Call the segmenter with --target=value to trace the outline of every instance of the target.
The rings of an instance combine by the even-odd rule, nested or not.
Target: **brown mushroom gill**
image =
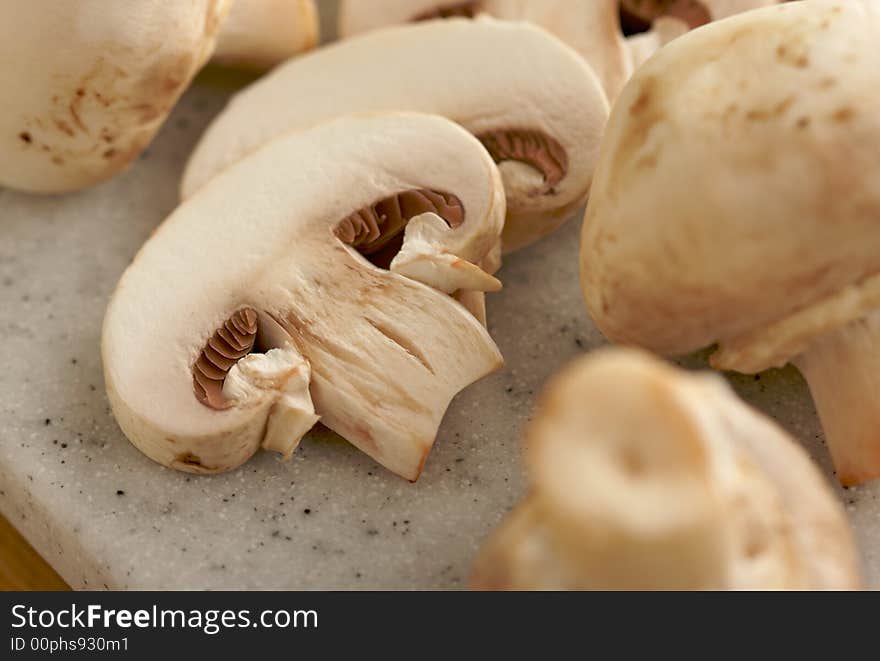
[[[686,23],[690,29],[696,28],[711,22],[711,14],[705,4],[699,0],[620,0],[620,22],[623,33],[627,36],[644,32],[650,30],[654,21],[662,16],[667,16],[680,19]]]
[[[337,224],[335,234],[343,242],[355,248],[375,265],[387,269],[402,244],[404,229],[411,218],[427,212],[432,212],[443,218],[450,227],[455,228],[463,222],[465,211],[462,203],[455,195],[426,189],[411,189],[383,199],[352,213]]]
[[[412,22],[416,22],[435,19],[441,19],[459,17],[470,18],[474,18],[478,12],[480,7],[480,2],[476,0],[470,1],[440,4],[433,8],[418,14],[411,19]]]
[[[568,159],[566,151],[558,141],[541,131],[525,129],[509,129],[486,132],[477,136],[497,164],[506,161],[515,161],[523,163],[533,168],[542,174],[545,184],[542,194],[552,193],[554,188],[566,175],[568,168]]]
[[[193,386],[196,397],[205,406],[218,410],[229,408],[231,404],[222,393],[223,385],[227,375],[234,364],[252,351],[256,339],[258,314],[253,308],[246,307],[238,310],[229,317],[207,342],[193,366]]]

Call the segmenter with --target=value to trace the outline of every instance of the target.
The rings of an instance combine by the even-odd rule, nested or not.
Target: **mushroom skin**
[[[181,206],[157,229],[122,276],[106,312],[102,341],[106,385],[113,411],[125,435],[143,452],[161,464],[189,472],[210,473],[232,469],[247,460],[261,445],[289,456],[317,418],[393,472],[413,481],[419,476],[449,401],[464,387],[501,366],[502,357],[482,323],[446,292],[499,288],[501,284],[477,266],[498,243],[506,210],[499,171],[481,144],[455,123],[436,116],[397,113],[343,118],[278,138],[223,172]],[[401,248],[386,270],[370,263],[339,227],[355,211],[412,190],[441,190],[459,201],[464,212],[455,228],[438,214],[418,206],[403,230]],[[199,377],[208,346],[222,355],[208,354],[215,366],[226,371],[221,392],[230,406],[203,401]],[[256,311],[256,351],[230,365],[221,359],[229,352],[215,340],[234,327],[241,337],[228,341],[233,351],[249,345],[253,320],[248,310]]]
[[[880,387],[877,369],[880,339],[873,317],[880,306],[880,233],[876,232],[880,208],[880,153],[873,147],[880,139],[880,117],[866,110],[880,102],[880,4],[875,0],[814,0],[758,10],[702,28],[669,44],[637,73],[622,94],[608,124],[582,234],[582,285],[589,309],[602,332],[613,341],[642,346],[665,355],[680,355],[717,343],[713,367],[753,373],[794,361],[809,382],[841,482],[851,485],[880,476]],[[747,72],[761,70],[760,79]]]
[[[319,16],[314,0],[233,0],[232,7],[222,26],[212,60],[220,65],[246,68],[267,69],[293,56],[313,48],[317,45],[320,37]]]
[[[784,430],[740,401],[719,376],[684,372],[636,350],[604,349],[578,360],[548,384],[525,434],[526,458],[532,489],[483,546],[474,566],[472,586],[479,589],[852,589],[860,586],[857,552],[841,506],[808,456]]]
[[[495,149],[505,187],[508,213],[503,234],[503,247],[506,252],[522,247],[553,231],[581,207],[588,193],[599,142],[608,112],[607,100],[595,75],[577,54],[556,38],[533,25],[498,21],[484,17],[476,20],[454,19],[393,27],[340,42],[285,63],[234,97],[206,132],[190,158],[182,182],[182,196],[185,200],[223,169],[268,140],[288,130],[306,128],[346,112],[411,111],[439,114],[454,120]],[[510,139],[499,140],[499,132],[507,133]]]
[[[127,167],[146,147],[189,82],[212,52],[214,41],[229,4],[228,0],[198,0],[186,3],[157,0],[127,3],[104,0],[82,0],[53,3],[50,11],[43,3],[1,0],[0,11],[0,81],[4,102],[0,120],[0,185],[28,192],[57,193],[79,190],[108,179]]]
[[[391,25],[439,18],[466,17],[473,18],[483,13],[507,21],[528,21],[550,32],[575,49],[595,71],[609,99],[615,98],[632,72],[625,41],[620,29],[618,10],[619,0],[475,0],[468,2],[444,0],[341,0],[339,7],[338,34],[343,39]]]

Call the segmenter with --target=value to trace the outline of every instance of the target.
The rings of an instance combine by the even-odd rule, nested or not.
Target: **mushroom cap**
[[[235,467],[254,454],[275,414],[274,407],[298,365],[294,356],[301,355],[311,369],[311,397],[324,423],[391,470],[410,479],[417,479],[448,403],[460,389],[502,365],[501,356],[482,324],[453,298],[404,274],[421,258],[437,256],[439,266],[425,278],[466,277],[498,241],[504,218],[504,199],[498,170],[480,143],[454,123],[439,117],[409,113],[340,118],[305,131],[280,137],[227,170],[182,204],[146,243],[122,277],[106,312],[102,344],[106,385],[116,418],[129,439],[157,462],[180,469],[211,473]],[[379,269],[337,236],[341,220],[381,199],[414,189],[430,189],[452,194],[461,202],[464,218],[453,229],[434,213],[417,214],[406,226],[402,247],[390,270]],[[253,354],[231,367],[223,393],[232,405],[220,410],[206,406],[194,395],[194,365],[214,333],[243,308],[258,314],[257,344],[269,353]],[[240,398],[244,383],[255,373],[250,394]]]
[[[229,0],[200,0],[184,3],[149,0],[133,3],[99,0],[53,3],[51,10],[42,3],[1,0],[0,11],[0,86],[3,90],[3,110],[0,114],[0,185],[33,192],[66,192],[95,184],[120,172],[145,148],[190,80],[210,54],[219,25],[228,8]]]
[[[486,587],[525,588],[717,588],[740,589],[783,588],[850,588],[859,585],[857,553],[840,504],[808,456],[782,429],[738,400],[723,380],[713,374],[692,374],[666,366],[648,355],[631,350],[602,350],[575,363],[552,381],[542,397],[526,436],[526,453],[533,489],[527,500],[492,537],[477,563],[476,584]]]
[[[607,100],[594,74],[577,54],[556,38],[530,24],[499,22],[484,16],[476,21],[461,20],[435,21],[390,28],[347,40],[285,63],[235,97],[207,131],[191,157],[182,182],[182,197],[186,199],[224,168],[273,137],[291,129],[308,127],[343,113],[404,110],[439,114],[454,120],[478,136],[486,136],[490,151],[515,154],[500,164],[507,197],[508,217],[504,235],[504,248],[512,250],[552,231],[583,203],[588,193],[599,142],[608,111]],[[559,177],[551,181],[537,169],[514,159],[516,150],[535,148],[544,158],[543,166]],[[543,145],[535,132],[553,139],[564,153],[561,158],[552,145]],[[516,133],[510,140],[490,140],[498,131]]]
[[[344,38],[391,25],[414,21],[437,15],[474,15],[485,13],[499,19],[531,22],[552,33],[577,51],[595,71],[609,99],[615,98],[632,72],[618,18],[619,0],[541,0],[537,2],[524,2],[520,0],[412,0],[341,0],[339,8],[338,34]]]
[[[223,23],[212,60],[223,65],[245,67],[268,68],[292,56],[315,47],[319,40],[319,16],[314,0],[235,0],[228,16]]]
[[[815,0],[761,9],[700,28],[668,45],[634,75],[617,102],[606,131],[582,234],[582,286],[596,325],[612,340],[637,344],[665,354],[680,354],[768,327],[813,307],[880,272],[880,177],[880,150],[880,115],[870,110],[880,103],[880,4],[874,0]]]

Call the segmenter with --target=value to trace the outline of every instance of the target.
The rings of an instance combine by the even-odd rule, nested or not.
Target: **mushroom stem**
[[[319,39],[319,31],[317,10],[313,0],[235,0],[220,32],[213,57],[214,61],[223,65],[247,68],[266,69],[297,54],[315,47]]]
[[[621,536],[620,531],[599,520],[591,522],[598,524],[591,534],[575,541],[570,531],[561,531],[551,524],[544,528],[556,552],[566,559],[566,565],[577,567],[582,576],[589,577],[589,581],[578,588],[605,590],[670,590],[725,589],[729,583],[725,545],[729,532],[722,512],[711,503],[711,495],[707,494],[706,506],[693,511],[659,534],[642,533]],[[551,519],[544,513],[545,521]]]
[[[880,310],[816,339],[806,351],[793,361],[807,380],[826,435],[826,440],[841,483],[850,486],[880,477]]]

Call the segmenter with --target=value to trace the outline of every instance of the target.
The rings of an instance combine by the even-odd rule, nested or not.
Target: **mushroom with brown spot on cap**
[[[526,456],[532,490],[487,540],[475,563],[471,586],[481,589],[852,589],[860,586],[858,554],[840,503],[805,452],[778,426],[739,401],[719,376],[683,372],[635,350],[605,349],[578,360],[550,382],[526,431]]]
[[[131,163],[147,146],[189,82],[211,53],[219,27],[230,3],[226,0],[199,0],[185,3],[156,0],[128,3],[105,0],[82,0],[53,3],[50,10],[45,3],[1,0],[0,9],[0,87],[4,104],[0,116],[0,185],[32,192],[57,193],[82,189],[112,177]]]
[[[591,314],[599,327],[613,341],[639,345],[664,354],[683,354],[717,342],[714,367],[752,373],[794,362],[809,382],[841,482],[852,485],[880,476],[880,162],[880,116],[869,110],[880,103],[880,1],[819,0],[785,4],[730,18],[684,36],[662,50],[637,73],[622,94],[609,122],[582,234],[582,284]]]
[[[577,54],[558,39],[531,24],[498,21],[485,17],[478,20],[435,21],[389,28],[338,43],[283,64],[237,95],[207,130],[189,160],[182,183],[182,195],[185,200],[225,168],[270,139],[289,130],[308,127],[345,113],[405,110],[439,114],[458,122],[482,141],[499,164],[504,182],[508,212],[502,240],[505,251],[522,247],[553,231],[581,207],[588,193],[600,139],[608,113],[608,102],[596,76]]]
[[[501,283],[478,267],[498,243],[506,207],[498,169],[480,143],[459,126],[441,117],[411,114],[386,114],[343,118],[278,138],[219,175],[178,208],[149,239],[120,280],[105,316],[102,344],[106,386],[114,414],[124,433],[139,449],[158,462],[185,471],[207,473],[229,470],[243,463],[261,446],[289,456],[317,418],[390,470],[412,481],[418,478],[448,404],[458,391],[502,365],[500,353],[483,325],[449,294],[455,292],[497,290]]]

